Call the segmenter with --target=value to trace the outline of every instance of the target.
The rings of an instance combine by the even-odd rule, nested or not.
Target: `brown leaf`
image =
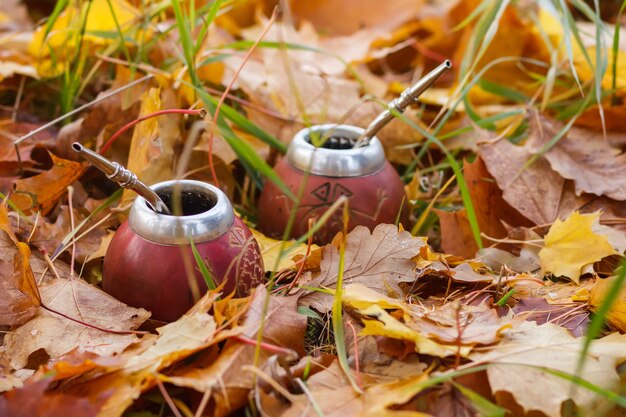
[[[57,211],[59,212],[54,223],[48,222],[46,218],[42,218],[37,222],[34,232],[28,231],[28,233],[31,237],[30,242],[33,246],[42,249],[48,254],[52,254],[58,249],[62,242],[73,230],[69,207],[66,205],[61,205]],[[71,250],[77,263],[81,264],[95,252],[97,251],[106,234],[105,228],[112,222],[102,224],[98,227],[92,228],[102,216],[95,216],[83,226],[79,235],[88,230],[90,231],[75,242]],[[73,209],[73,214],[74,226],[78,225],[87,217],[88,213],[84,207]]]
[[[386,224],[379,224],[372,233],[365,226],[359,226],[347,234],[345,253],[344,284],[359,283],[383,294],[389,293],[402,294],[402,289],[397,285],[401,282],[410,282],[416,279],[416,265],[412,258],[418,255],[422,247],[426,245],[423,238],[413,237],[408,231],[398,231],[397,226]],[[332,289],[336,286],[339,264],[339,240],[342,236],[338,234],[332,242],[324,247],[319,272],[308,275],[305,286],[318,287]],[[314,307],[321,312],[327,312],[332,308],[333,296],[328,294],[314,291],[303,295],[298,304]]]
[[[15,181],[15,189],[11,196],[12,202],[23,211],[28,214],[34,211],[41,211],[44,215],[50,211],[54,206],[59,198],[65,193],[68,186],[81,176],[85,169],[86,165],[76,162],[59,158],[50,152],[53,164],[50,170],[32,177]]]
[[[478,246],[474,238],[467,215],[467,211],[464,207],[463,209],[452,211],[453,212],[436,209],[434,211],[438,216],[440,221],[442,241],[441,245],[445,252],[463,257],[467,259],[473,258],[478,250]]]
[[[513,307],[513,312],[517,315],[524,314],[525,319],[529,321],[533,321],[540,325],[549,322],[559,325],[569,330],[574,337],[580,337],[585,334],[589,320],[589,314],[585,311],[580,311],[581,303],[554,304],[550,304],[543,298],[536,298],[523,298]]]
[[[522,171],[522,168],[532,155],[526,147],[514,145],[506,140],[500,140],[495,142],[482,144],[479,149],[479,155],[485,162],[487,170],[495,178],[499,188],[503,191],[503,199],[524,216],[536,224],[545,224],[553,222],[557,218],[565,180],[556,172],[552,170],[549,163],[541,157],[533,164]]]
[[[464,174],[469,190],[476,214],[480,230],[489,237],[500,238],[507,236],[507,229],[504,227],[503,222],[512,227],[525,226],[532,226],[532,223],[523,217],[502,198],[502,193],[498,187],[494,179],[489,173],[482,159],[479,157],[472,163],[464,162]],[[482,240],[485,245],[491,243],[490,241]]]
[[[3,235],[1,242],[7,246],[2,251],[9,257],[13,257],[12,261],[0,258],[0,286],[3,290],[3,295],[0,299],[0,325],[16,326],[25,323],[36,314],[41,303],[41,298],[30,263],[30,248],[24,243],[18,241],[9,223],[6,205],[0,203],[0,229],[11,239],[10,243]]]
[[[490,352],[473,352],[469,358],[475,361],[492,364],[487,368],[489,383],[497,399],[502,392],[509,392],[526,413],[535,410],[551,417],[561,416],[561,410],[564,402],[570,400],[579,407],[580,415],[592,415],[594,410],[606,405],[607,400],[593,391],[579,386],[574,390],[570,380],[557,377],[534,367],[544,367],[569,374],[575,375],[580,358],[583,339],[573,338],[566,329],[554,324],[545,324],[540,326],[533,322],[525,321],[505,332],[505,339]],[[626,336],[615,333],[593,342],[585,360],[585,364],[580,377],[601,388],[612,390],[619,389],[620,379],[615,368],[626,359],[626,352],[623,347],[626,342]]]
[[[351,386],[343,371],[339,365],[338,361],[334,361],[325,371],[317,373],[307,380],[307,386],[312,397],[322,410],[323,415],[330,417],[348,417],[361,415],[363,408],[362,400]],[[291,417],[302,416],[313,417],[317,415],[314,409],[308,407],[309,401],[306,395],[295,396],[298,401],[282,414],[282,417]]]
[[[146,335],[134,345],[130,347],[121,354],[121,366],[114,372],[98,376],[85,382],[74,384],[67,391],[73,393],[79,393],[84,396],[94,397],[113,388],[114,392],[102,407],[101,415],[108,416],[121,416],[124,412],[142,392],[154,387],[159,372],[199,351],[223,340],[228,333],[224,331],[216,333],[216,324],[213,317],[207,311],[213,307],[216,293],[208,291],[194,307],[178,320],[157,329],[159,335]]]
[[[545,157],[549,162],[553,170],[557,172],[563,177],[574,181],[576,194],[588,193],[600,196],[604,195],[610,198],[620,201],[626,200],[626,154],[615,148],[611,147],[601,133],[597,133],[581,128],[571,128],[565,136],[559,140],[555,146],[545,153]],[[562,123],[542,117],[531,118],[529,145],[538,151],[551,140],[563,127]]]
[[[464,174],[470,194],[480,231],[488,237],[497,238],[505,238],[508,234],[507,229],[504,224],[514,227],[523,226],[532,226],[532,223],[521,215],[502,198],[502,191],[498,187],[493,177],[488,172],[482,159],[478,157],[472,164],[464,160]],[[439,210],[436,212],[440,217],[442,232],[442,246],[447,252],[470,258],[476,254],[478,247],[472,233],[465,209],[451,213]],[[493,243],[489,239],[482,238],[483,245],[488,246]]]
[[[106,400],[112,393],[112,391],[106,392],[94,399],[71,395],[58,392],[46,392],[46,390],[51,383],[53,379],[46,379],[26,385],[22,388],[15,389],[0,396],[0,415],[4,416],[53,417],[79,416],[84,417],[97,416]]]
[[[136,335],[123,335],[110,333],[85,326],[43,309],[39,309],[38,313],[34,318],[5,336],[5,349],[3,353],[9,360],[14,369],[22,369],[28,362],[29,355],[42,348],[50,358],[55,358],[71,351],[78,346],[102,356],[118,354],[131,344],[139,340]],[[62,279],[45,281],[39,288],[43,304],[56,311],[89,324],[112,330],[128,330],[136,328],[150,316],[146,310],[129,307],[93,286],[78,279]]]
[[[421,317],[407,323],[409,327],[421,333],[444,343],[459,343],[463,345],[487,345],[492,344],[500,340],[502,331],[512,325],[506,321],[499,318],[495,309],[490,308],[484,303],[477,306],[469,305],[463,305],[453,302],[449,302],[440,307],[428,312]]]

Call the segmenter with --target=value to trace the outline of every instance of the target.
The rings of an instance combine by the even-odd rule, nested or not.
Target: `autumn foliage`
[[[608,1],[392,0],[194,1],[82,0],[56,1],[1,0],[0,5],[0,345],[0,416],[413,416],[622,416],[626,411],[626,261],[626,43],[624,3]],[[172,323],[156,321],[146,309],[125,304],[102,291],[102,258],[137,194],[119,188],[71,150],[75,141],[131,169],[145,184],[184,178],[213,183],[225,192],[260,244],[266,280],[243,299],[216,289],[201,296],[187,313]],[[271,169],[284,155],[295,132],[315,124],[340,123],[366,127],[392,99],[447,58],[454,66],[410,108],[378,133],[387,158],[405,183],[407,222],[351,229],[318,246],[305,234],[297,240],[276,240],[259,233],[258,197],[265,183],[284,188],[283,180]],[[327,202],[335,220],[349,224],[344,199]],[[207,116],[170,113],[149,117],[165,109],[206,109]],[[146,119],[114,137],[117,130],[142,117]],[[297,230],[316,230],[313,220]]]

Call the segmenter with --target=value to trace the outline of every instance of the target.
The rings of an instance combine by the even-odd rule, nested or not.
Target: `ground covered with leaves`
[[[626,34],[621,28],[625,3],[617,1],[395,0],[193,1],[90,0],[40,1],[1,0],[0,7],[0,189],[5,203],[0,207],[0,416],[475,416],[626,416],[626,263]],[[210,290],[183,317],[169,324],[152,320],[147,310],[128,306],[102,291],[102,264],[108,246],[136,195],[118,187],[71,151],[74,140],[130,168],[147,185],[180,177],[218,184],[253,231],[262,251],[267,281],[244,299]],[[378,133],[388,158],[404,180],[411,221],[404,225],[380,224],[373,230],[360,226],[324,245],[270,239],[256,230],[258,195],[265,182],[282,183],[271,170],[299,129],[319,123],[347,123],[365,128],[389,101],[446,58],[454,66],[404,114]],[[202,109],[209,114],[170,113],[140,122],[118,135],[113,134],[132,121],[165,109]]]

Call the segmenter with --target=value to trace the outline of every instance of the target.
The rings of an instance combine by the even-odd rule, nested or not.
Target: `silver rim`
[[[372,138],[368,145],[362,147],[349,149],[335,149],[317,148],[307,142],[307,138],[312,132],[323,135],[325,132],[332,131],[334,136],[341,136],[353,139],[358,139],[365,130],[356,126],[346,125],[323,124],[301,130],[295,135],[287,154],[287,160],[293,166],[303,171],[318,175],[334,177],[352,177],[371,174],[379,170],[384,166],[385,160],[384,151],[380,142],[376,137]]]
[[[212,240],[226,233],[234,223],[234,212],[230,202],[224,193],[215,186],[198,181],[187,180],[167,181],[150,186],[152,190],[158,193],[173,191],[175,186],[179,186],[181,191],[194,191],[205,195],[216,203],[208,210],[199,214],[184,216],[174,216],[157,213],[151,208],[143,197],[137,197],[131,208],[128,221],[131,230],[141,237],[152,242],[162,244],[189,244],[189,237],[196,243]]]

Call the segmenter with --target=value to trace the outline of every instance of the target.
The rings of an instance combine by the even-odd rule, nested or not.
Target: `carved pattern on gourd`
[[[236,248],[238,253],[231,262],[226,272],[225,276],[230,276],[234,267],[234,276],[236,280],[236,291],[239,296],[244,296],[250,294],[250,291],[263,281],[263,276],[265,272],[262,266],[263,264],[259,248],[253,236],[249,234],[242,228],[238,226],[234,226],[229,233],[229,242],[230,246]]]

